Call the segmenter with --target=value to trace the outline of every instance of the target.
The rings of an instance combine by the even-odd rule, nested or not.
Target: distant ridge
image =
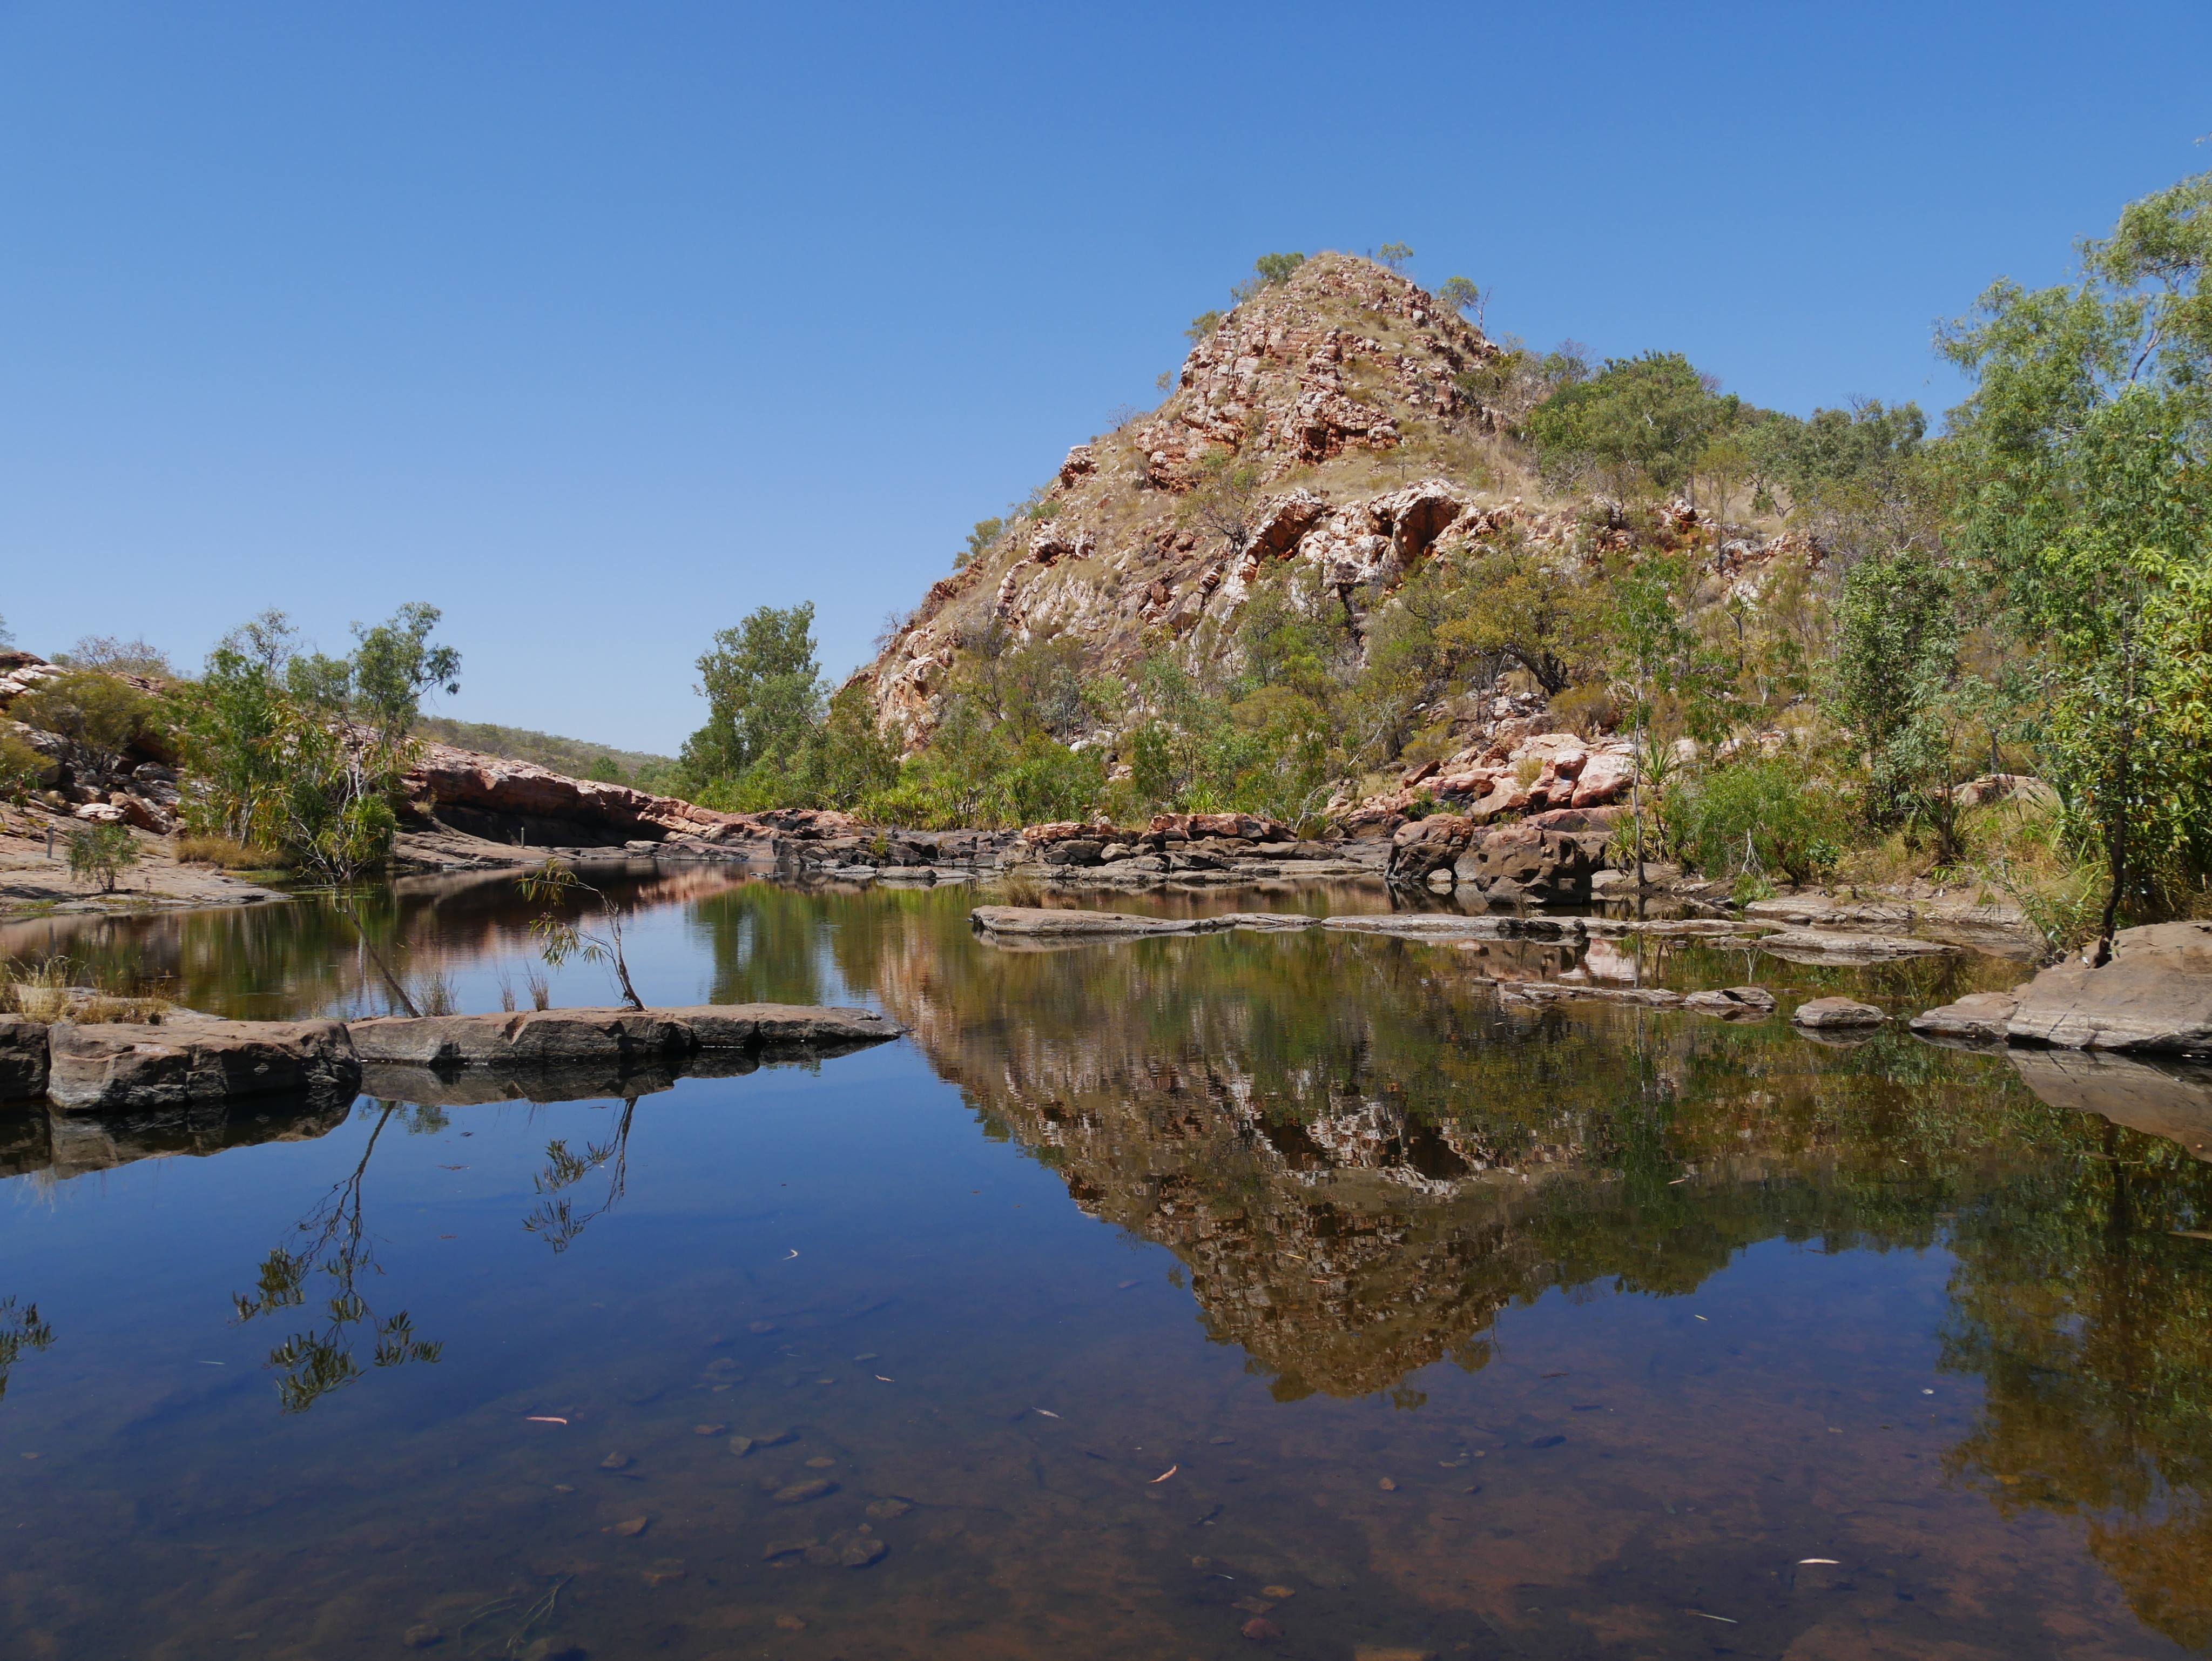
[[[445,717],[424,716],[416,721],[414,731],[417,737],[504,758],[531,763],[574,777],[589,778],[595,765],[610,762],[621,776],[616,782],[659,791],[672,776],[678,765],[674,757],[647,752],[635,751],[557,735],[490,723],[470,722]]]

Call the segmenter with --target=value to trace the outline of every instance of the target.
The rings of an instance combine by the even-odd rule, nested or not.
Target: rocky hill
[[[1355,618],[1381,604],[1414,569],[1513,531],[1540,545],[1593,547],[1586,503],[1546,499],[1516,447],[1500,435],[1518,411],[1510,360],[1502,348],[1410,279],[1362,259],[1323,253],[1241,304],[1191,350],[1163,405],[1072,450],[1055,477],[994,540],[928,591],[919,608],[858,677],[870,688],[881,722],[919,743],[930,733],[957,662],[994,639],[1075,638],[1094,672],[1122,669],[1165,648],[1195,669],[1235,651],[1233,622],[1255,582],[1270,567],[1303,562]],[[1703,526],[1715,552],[1740,565],[1771,551],[1765,542],[1741,532],[1735,545]],[[1675,508],[1675,529],[1689,530],[1696,514]]]

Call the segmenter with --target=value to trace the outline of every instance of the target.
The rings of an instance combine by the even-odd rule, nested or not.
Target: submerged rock
[[[1790,928],[1766,935],[1757,943],[1761,950],[1786,959],[1805,962],[1848,961],[1876,962],[1954,953],[1957,948],[1944,943],[1908,936],[1863,934],[1831,929]]]
[[[1702,990],[1687,995],[1684,1000],[1684,1007],[1693,1012],[1729,1019],[1759,1018],[1771,1013],[1778,1005],[1774,995],[1762,987],[1740,986]]]
[[[1158,917],[1072,909],[1000,906],[983,906],[971,911],[972,923],[985,934],[1016,937],[1068,937],[1097,938],[1193,934],[1206,928],[1208,920]]]

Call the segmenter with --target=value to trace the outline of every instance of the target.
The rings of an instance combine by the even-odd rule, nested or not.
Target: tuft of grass
[[[33,1020],[51,1023],[65,1019],[82,1024],[155,1021],[174,1007],[166,999],[120,992],[102,985],[79,983],[67,958],[57,955],[34,964],[0,959],[0,1013],[17,1013]]]
[[[227,870],[264,870],[281,867],[284,862],[283,856],[273,849],[247,846],[220,835],[182,835],[176,841],[176,856],[180,862],[206,864]]]

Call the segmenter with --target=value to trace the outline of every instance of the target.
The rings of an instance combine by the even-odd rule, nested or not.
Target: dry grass
[[[176,841],[176,856],[180,862],[206,864],[227,870],[264,870],[280,867],[284,863],[282,855],[269,849],[248,847],[226,837],[212,835],[181,835]]]
[[[15,1013],[46,1024],[65,1019],[82,1024],[155,1021],[175,1007],[166,999],[119,992],[95,984],[88,984],[72,974],[70,959],[58,956],[34,964],[0,959],[0,1013]]]

